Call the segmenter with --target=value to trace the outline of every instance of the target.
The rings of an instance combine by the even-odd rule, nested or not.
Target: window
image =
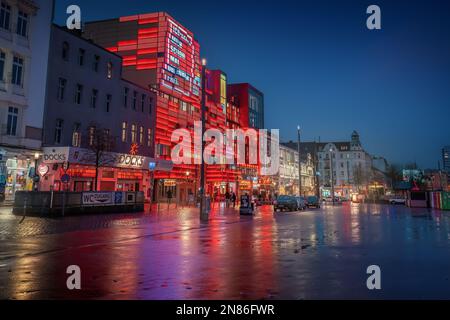
[[[82,103],[83,86],[84,85],[78,84],[76,85],[75,102],[75,103],[79,105]]]
[[[139,144],[142,145],[143,145],[144,141],[144,127],[141,126],[139,132]]]
[[[81,124],[79,123],[75,123],[73,128],[72,141],[72,146],[75,147],[81,147]]]
[[[147,131],[147,146],[150,147],[152,146],[153,142],[152,128],[151,130],[150,127]]]
[[[133,96],[133,110],[136,110],[137,108],[137,95],[138,95],[137,91],[134,91]]]
[[[0,11],[0,28],[2,28],[6,30],[10,30],[10,23],[11,9],[10,5],[9,5],[2,1]]]
[[[57,98],[59,101],[63,101],[64,100],[66,84],[67,84],[67,80],[62,78],[59,78],[58,90],[57,94]]]
[[[131,128],[131,141],[132,143],[136,143],[137,135],[137,127],[134,123]]]
[[[180,100],[180,110],[185,111],[187,111],[188,104],[185,102]]]
[[[100,71],[99,70],[100,56],[96,55],[94,57],[93,70],[96,72]]]
[[[4,81],[4,71],[6,59],[6,54],[4,52],[0,51],[0,81]]]
[[[112,79],[113,70],[113,66],[112,62],[108,62],[107,67],[107,77],[108,79]]]
[[[14,56],[13,60],[12,79],[12,83],[16,85],[20,86],[22,85],[23,69],[23,59],[17,56]]]
[[[144,94],[142,94],[141,101],[141,111],[144,112],[145,106],[146,95]]]
[[[127,108],[128,104],[128,98],[129,90],[128,88],[124,88],[124,107]]]
[[[63,125],[64,121],[62,119],[58,119],[56,120],[55,133],[55,144],[61,144],[62,140],[63,129]]]
[[[7,128],[7,135],[12,136],[16,136],[17,132],[18,112],[19,111],[18,108],[13,107],[9,107],[8,109]]]
[[[110,112],[111,103],[112,99],[112,95],[108,94],[106,97],[106,112]]]
[[[128,126],[127,122],[123,122],[122,125],[122,142],[127,142],[127,136]]]
[[[27,36],[28,18],[28,14],[24,12],[19,10],[17,24],[17,34],[21,35],[21,36],[25,37]]]
[[[84,65],[85,51],[84,49],[79,49],[78,59],[78,63],[81,67],[82,66]]]
[[[152,113],[152,109],[153,99],[152,97],[149,97],[149,113],[151,114]]]
[[[103,132],[103,146],[106,151],[110,150],[110,129],[104,129]]]
[[[97,102],[98,90],[94,89],[92,91],[91,103],[91,107],[94,108],[96,108],[97,104]]]
[[[66,42],[64,42],[62,48],[62,56],[63,60],[68,61],[69,59],[69,52],[70,48],[68,43]]]
[[[94,146],[95,140],[96,127],[94,126],[90,126],[88,131],[89,133],[89,146]]]

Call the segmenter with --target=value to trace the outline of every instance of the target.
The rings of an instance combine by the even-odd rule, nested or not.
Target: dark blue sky
[[[266,127],[280,129],[283,140],[296,139],[296,124],[302,124],[304,140],[348,140],[352,131],[357,130],[367,151],[372,154],[385,156],[392,163],[416,162],[423,167],[436,167],[442,146],[450,144],[450,2],[444,0],[410,1],[392,0],[386,1],[328,0],[295,1],[233,0],[224,1],[116,0],[56,0],[56,23],[65,23],[65,8],[71,4],[78,4],[82,8],[83,21],[103,19],[146,12],[166,11],[192,31],[200,43],[202,55],[208,59],[209,67],[221,69],[227,73],[230,82],[249,82],[266,94]],[[382,31],[369,31],[366,27],[366,9],[372,3],[382,7]]]

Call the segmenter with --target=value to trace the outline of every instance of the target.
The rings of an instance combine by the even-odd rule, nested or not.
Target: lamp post
[[[33,187],[33,191],[37,191],[37,180],[36,182],[38,175],[38,161],[40,157],[40,154],[36,152],[34,155],[34,170]]]
[[[205,117],[206,115],[206,66],[207,62],[206,59],[202,59],[202,85],[201,108],[202,135],[201,137],[202,141],[201,146],[201,155],[200,160],[201,158],[200,187],[200,217],[201,221],[208,221],[208,212],[206,211],[205,194],[205,171],[204,152],[205,146],[204,139],[204,135],[206,131],[205,127],[206,123]]]
[[[333,165],[333,150],[334,149],[330,148],[330,173],[331,181],[330,179],[331,185],[331,193],[333,207],[335,204],[334,187],[334,182]]]
[[[301,198],[302,194],[302,179],[301,160],[301,138],[301,127],[299,126],[297,127],[298,135],[298,162],[299,184],[298,182],[299,190],[299,195]]]

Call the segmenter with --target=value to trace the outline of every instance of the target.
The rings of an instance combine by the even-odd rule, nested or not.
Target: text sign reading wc
[[[112,205],[114,204],[114,200],[113,193],[111,192],[90,192],[88,193],[83,193],[82,196],[83,205],[96,206],[108,205]]]

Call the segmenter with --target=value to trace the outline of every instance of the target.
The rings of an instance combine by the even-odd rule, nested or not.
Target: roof
[[[97,48],[105,52],[106,53],[116,57],[120,59],[122,59],[123,58],[119,55],[115,53],[110,51],[103,47],[97,44],[91,40],[84,38],[79,30],[70,30],[63,26],[58,25],[54,23],[53,22],[52,27],[53,27],[69,34],[76,38],[81,40],[92,46]]]

